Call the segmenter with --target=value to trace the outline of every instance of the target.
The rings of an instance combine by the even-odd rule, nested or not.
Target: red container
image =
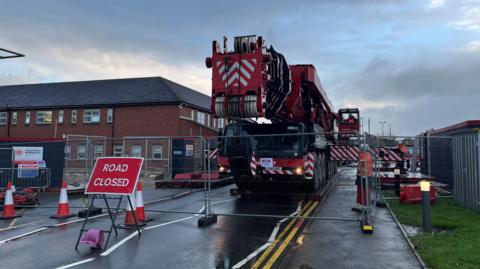
[[[399,200],[401,203],[410,204],[417,204],[422,202],[422,195],[420,187],[420,185],[404,185],[401,189]],[[436,199],[436,190],[434,185],[430,185],[430,201],[432,204],[435,203]]]

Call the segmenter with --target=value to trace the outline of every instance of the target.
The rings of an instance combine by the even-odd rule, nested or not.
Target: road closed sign
[[[111,157],[105,157],[96,159],[95,166],[85,190],[85,194],[103,194],[126,195],[132,194],[135,190],[143,162],[143,158]]]

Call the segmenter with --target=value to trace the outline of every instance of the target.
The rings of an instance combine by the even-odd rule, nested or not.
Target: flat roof
[[[480,120],[468,120],[459,123],[442,128],[429,131],[427,131],[431,134],[444,134],[449,133],[476,128],[480,128]]]

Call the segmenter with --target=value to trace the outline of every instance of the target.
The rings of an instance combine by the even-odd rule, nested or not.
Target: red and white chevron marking
[[[251,172],[254,177],[256,174],[257,167],[258,163],[257,162],[254,154],[253,154],[251,159],[250,166]]]
[[[205,157],[208,159],[216,159],[218,156],[219,149],[218,148],[214,148],[216,149],[210,151],[210,152],[207,153]]]
[[[379,158],[381,158],[384,161],[401,161],[403,160],[402,156],[401,156],[396,152],[394,150],[381,147],[377,149],[380,157],[380,152],[383,152],[383,156]]]
[[[293,175],[293,171],[289,170],[285,170],[281,169],[282,170],[277,170],[265,168],[263,171],[264,174],[268,174],[285,175]]]
[[[331,158],[332,160],[343,161],[355,161],[359,159],[359,153],[360,151],[359,146],[345,146],[335,145],[330,147]],[[401,161],[402,157],[392,150],[386,148],[380,147],[376,149],[378,153],[383,152],[383,156],[381,158],[379,153],[377,156],[380,160],[385,161]],[[375,152],[371,149],[367,151],[369,151],[372,156],[375,156]]]
[[[359,146],[345,146],[335,145],[330,147],[331,160],[344,161],[351,160],[353,161],[358,160],[359,156]]]
[[[255,66],[258,60],[254,59],[241,59],[243,60],[231,62],[228,67],[228,71],[226,64],[222,61],[217,61],[216,65],[218,69],[218,72],[221,77],[223,82],[224,82],[226,87],[231,86],[238,86],[240,82],[243,86],[247,86],[249,81],[252,76],[252,74],[255,70]]]
[[[305,178],[310,179],[314,178],[313,177],[314,172],[315,154],[313,153],[308,153],[305,157],[304,168],[305,172],[304,173]]]

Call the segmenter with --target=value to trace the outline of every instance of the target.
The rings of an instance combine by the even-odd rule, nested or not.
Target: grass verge
[[[420,255],[429,268],[480,268],[480,213],[465,208],[450,198],[438,198],[436,203],[432,207],[432,221],[434,228],[446,229],[446,232],[431,234],[420,234],[410,237]],[[422,210],[421,205],[407,205],[399,203],[398,200],[387,200],[390,206],[401,224],[418,227],[422,227]]]

